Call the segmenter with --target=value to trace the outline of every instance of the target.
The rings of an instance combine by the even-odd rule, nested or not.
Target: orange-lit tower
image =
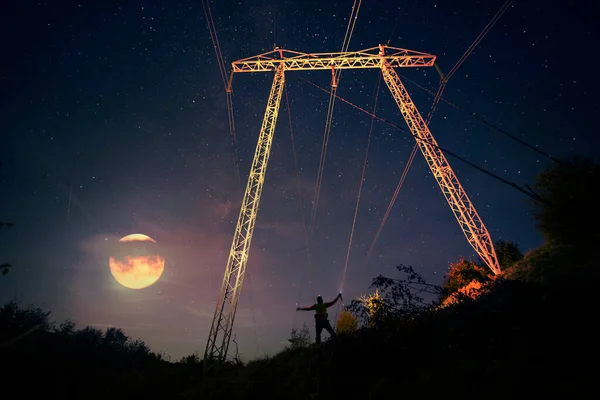
[[[285,72],[301,70],[331,70],[333,77],[336,69],[356,69],[379,68],[388,87],[418,145],[468,241],[481,258],[496,275],[501,271],[490,235],[466,193],[405,88],[394,68],[399,67],[424,67],[433,65],[436,57],[432,55],[394,47],[380,45],[376,47],[354,52],[326,53],[303,53],[279,49],[232,63],[232,74],[244,72],[276,72],[270,93],[235,232],[204,356],[205,366],[217,365],[226,358],[247,262],[276,122],[285,82]],[[228,90],[231,90],[231,77]]]

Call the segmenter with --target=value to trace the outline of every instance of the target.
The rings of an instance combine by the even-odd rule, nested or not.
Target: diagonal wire
[[[313,283],[312,265],[309,246],[308,233],[305,214],[304,211],[304,205],[302,192],[301,188],[297,154],[295,146],[295,141],[292,126],[291,110],[290,107],[287,86],[284,87],[290,134],[294,160],[296,175],[297,189],[299,198],[305,244],[305,252],[307,259],[309,277],[309,283],[312,289],[313,299],[315,295]],[[299,287],[298,300],[296,306],[300,302],[300,298],[302,293],[302,289],[304,280],[302,279]]]
[[[370,145],[375,119],[372,115],[367,141],[364,160],[360,179],[355,210],[350,234],[344,267],[341,286],[339,292],[342,293],[344,292],[345,281],[348,267],[350,254],[352,246],[352,242],[359,208],[363,184],[364,184],[370,146]],[[373,108],[373,115],[375,115],[378,103],[378,98],[380,90],[381,78],[382,74],[378,74],[378,79]],[[335,321],[337,321],[338,312],[340,307],[339,302],[336,311]]]
[[[341,70],[332,70],[332,91],[330,95],[326,120],[324,135],[322,145],[317,178],[315,186],[315,190],[311,212],[310,227],[309,229],[311,233],[315,230],[316,217],[322,184],[326,155],[330,134],[337,89],[337,85],[341,76]],[[362,0],[354,0],[351,12],[343,42],[341,52],[347,52],[355,27]]]
[[[429,126],[434,113],[436,110],[443,93],[449,80],[483,39],[508,8],[512,4],[513,0],[507,0],[497,12],[463,54],[446,76],[444,76],[436,65],[441,76],[440,83],[432,104],[424,123]],[[411,166],[418,147],[418,142],[416,142],[411,153],[411,155],[405,167],[394,194],[388,206],[388,210],[382,219],[376,235],[364,260],[367,261],[371,253],[374,248],[389,215],[389,213],[395,202],[399,191],[404,182],[407,173]]]
[[[547,200],[546,200],[528,188],[523,188],[518,185],[503,178],[498,175],[483,168],[452,152],[440,146],[423,139],[404,128],[401,127],[373,114],[366,110],[336,95],[338,99],[367,114],[372,116],[376,119],[396,129],[407,133],[417,140],[426,142],[431,146],[438,149],[444,153],[463,162],[484,173],[520,191],[535,200],[543,203],[548,204]],[[323,91],[328,92],[328,90],[320,87],[312,82],[306,81]]]
[[[526,142],[515,135],[510,133],[504,129],[494,124],[485,118],[480,116],[473,112],[469,112],[460,106],[440,96],[440,100],[454,108],[471,116],[491,128],[503,134],[522,145],[555,162],[560,164],[560,160],[559,160],[543,150]],[[404,80],[429,93],[430,95],[435,93],[429,89],[402,75],[401,75]]]
[[[239,169],[239,160],[237,148],[237,141],[235,129],[234,118],[231,84],[233,76],[233,71],[230,75],[228,82],[227,77],[227,70],[218,37],[210,6],[207,0],[201,0],[202,5],[209,32],[217,60],[218,66],[226,93],[226,100],[231,141],[230,146],[233,161],[234,171],[234,178],[237,184],[241,185]]]
[[[223,56],[221,50],[217,34],[216,29],[210,8],[210,6],[207,0],[201,0],[202,5],[206,20],[210,36],[213,43],[213,46],[217,60],[217,62],[223,83],[224,88],[227,88],[227,77],[226,68]]]
[[[368,136],[364,160],[360,182],[358,192],[356,204],[348,246],[345,262],[343,273],[341,288],[340,292],[343,292],[351,248],[354,230],[356,222],[359,207],[363,184],[364,183],[369,151],[373,128],[376,118],[372,117]],[[379,74],[373,109],[373,114],[375,114],[378,102],[378,98],[380,89],[381,78],[382,74]]]

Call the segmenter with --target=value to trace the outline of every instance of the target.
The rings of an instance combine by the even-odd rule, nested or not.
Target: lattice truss
[[[230,93],[233,73],[276,71],[271,89],[237,224],[204,356],[205,365],[219,364],[226,358],[248,258],[275,127],[285,82],[285,71],[308,70],[332,70],[332,85],[336,85],[335,69],[353,69],[380,68],[385,81],[407,124],[468,241],[476,252],[495,274],[500,273],[500,268],[490,235],[451,167],[396,72],[394,67],[428,67],[434,65],[436,56],[409,50],[381,45],[376,47],[354,52],[326,53],[303,53],[276,48],[270,52],[233,62],[228,87]]]

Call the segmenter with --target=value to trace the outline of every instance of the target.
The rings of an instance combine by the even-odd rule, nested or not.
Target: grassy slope
[[[455,306],[408,322],[404,322],[384,331],[366,331],[355,337],[342,338],[319,347],[285,351],[269,359],[255,361],[221,374],[218,382],[196,394],[196,398],[233,398],[314,399],[347,398],[376,399],[391,395],[399,396],[414,395],[421,398],[434,396],[482,396],[486,398],[502,398],[524,395],[563,395],[578,397],[591,389],[592,352],[597,350],[593,326],[595,322],[595,272],[587,260],[575,260],[560,251],[543,247],[528,255],[523,261],[506,271],[505,280],[476,302]]]

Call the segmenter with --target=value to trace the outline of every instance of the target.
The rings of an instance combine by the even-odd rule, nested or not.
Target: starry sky
[[[177,359],[196,350],[203,354],[273,74],[237,74],[233,94],[242,185],[234,180],[224,89],[200,1],[22,1],[4,5],[0,18],[0,162],[0,220],[15,222],[13,229],[0,231],[0,261],[15,265],[0,281],[0,302],[15,300],[49,309],[58,322],[70,317],[81,326],[116,327]],[[338,100],[336,106],[317,212],[318,222],[310,240],[312,281],[307,263],[298,186],[308,218],[315,186],[329,96],[306,81],[329,88],[328,71],[286,73],[292,128],[299,167],[297,180],[286,103],[282,103],[234,331],[241,355],[246,360],[281,350],[292,329],[313,321],[311,313],[295,313],[295,306],[311,304],[314,292],[330,299],[340,290],[371,117]],[[516,0],[449,82],[443,97],[554,156],[598,156],[598,140],[591,116],[598,110],[598,82],[593,61],[599,35],[590,5],[567,0],[549,7],[544,0]],[[394,276],[396,264],[409,264],[433,283],[441,283],[449,262],[474,256],[421,154],[417,155],[370,259],[364,260],[413,147],[414,138],[386,124],[375,122],[344,288],[345,302],[367,291],[372,278],[379,274]],[[210,5],[226,63],[280,47],[303,52],[340,51],[353,1],[224,1]],[[363,0],[349,50],[358,50],[384,43],[436,55],[440,68],[447,73],[498,10],[504,1]],[[533,183],[537,174],[551,165],[551,161],[464,113],[441,103],[429,127],[441,146],[520,186]],[[517,242],[525,253],[544,242],[531,220],[530,198],[453,157],[447,157],[493,237]],[[110,249],[123,235],[143,233],[159,242],[167,264],[159,282],[141,291],[124,288],[111,276],[108,264]],[[344,71],[337,94],[365,109],[373,109],[378,79],[376,70]],[[378,96],[377,115],[400,126],[406,126],[383,82]],[[433,67],[398,71],[405,77],[435,92],[440,77]],[[431,94],[405,81],[417,106],[425,115],[433,100]]]

